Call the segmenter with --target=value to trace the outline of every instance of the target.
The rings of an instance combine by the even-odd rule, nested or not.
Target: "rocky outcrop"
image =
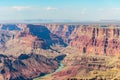
[[[0,71],[3,76],[5,80],[31,80],[36,77],[45,75],[46,74],[50,73],[55,71],[58,67],[59,66],[57,61],[52,59],[49,59],[41,55],[39,55],[31,53],[32,54],[22,54],[17,58],[16,58],[12,56],[10,56],[0,55]]]

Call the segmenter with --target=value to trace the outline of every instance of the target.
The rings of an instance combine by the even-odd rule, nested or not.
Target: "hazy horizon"
[[[118,0],[20,0],[22,1],[14,0],[1,0],[0,3],[0,20],[31,20],[42,19],[46,20],[50,19],[57,20],[63,19],[67,20],[71,20],[76,21],[76,20],[81,21],[91,21],[108,20],[120,20],[120,16],[119,18],[120,12],[120,4],[119,6],[120,1]]]

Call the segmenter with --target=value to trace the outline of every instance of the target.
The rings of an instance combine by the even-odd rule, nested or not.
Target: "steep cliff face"
[[[14,25],[2,25],[1,28],[3,32],[4,30],[4,35],[2,32],[1,35],[2,38],[0,44],[3,46],[7,46],[2,44],[5,44],[8,40],[12,38],[15,41],[13,42],[20,40],[20,42],[25,44],[30,47],[34,49],[41,48],[45,49],[50,48],[51,45],[56,44],[67,46],[67,45],[75,47],[79,49],[81,53],[94,54],[110,55],[119,54],[120,52],[120,38],[120,30],[119,25],[88,25],[70,24],[34,24],[18,24]],[[8,41],[10,43],[12,41]],[[13,28],[10,27],[12,26]],[[6,37],[7,35],[7,39]]]
[[[66,42],[69,45],[80,49],[80,52],[84,53],[93,54],[101,54],[110,55],[119,54],[120,52],[120,44],[119,46],[120,42],[120,29],[118,25],[75,25],[77,24],[73,25],[55,25],[57,24],[52,25],[48,24],[50,25],[46,25],[49,30],[53,33],[57,35],[63,39],[65,43]]]
[[[46,26],[42,25],[27,25],[28,29],[29,27],[29,33],[30,31],[31,35],[35,36],[40,39],[44,40],[47,45],[45,46],[43,46],[48,48],[52,45],[55,44],[64,45],[62,46],[67,46],[67,45],[63,40],[63,39],[58,36],[57,35],[50,32],[50,30],[48,30],[48,28]]]
[[[74,46],[80,49],[80,51],[84,53],[97,54],[101,54],[110,55],[119,54],[120,52],[120,47],[119,43],[120,45],[120,40],[119,35],[120,37],[119,33],[120,31],[119,31],[120,29],[115,27],[114,28],[108,27],[107,28],[101,27],[87,27],[87,29],[83,29],[85,28],[83,27],[80,28],[82,29],[86,32],[83,34],[79,34],[81,35],[76,36],[76,38],[71,41],[70,44],[72,46]],[[82,30],[81,31],[80,29],[81,33],[83,33]]]
[[[17,58],[16,58],[12,56],[10,56],[0,55],[0,71],[3,76],[4,79],[7,80],[31,80],[36,77],[45,75],[46,74],[53,72],[58,68],[58,62],[52,59],[49,59],[41,55],[33,54],[25,55],[27,54],[22,54]]]
[[[23,30],[20,28],[14,25],[3,25],[2,27],[1,25],[0,32],[0,53],[12,54],[17,55],[21,54],[21,50],[22,51],[26,53],[28,53],[32,50],[34,42],[36,42],[37,38],[37,37],[31,35],[27,30]],[[40,42],[39,45],[43,44],[41,40],[41,44]],[[42,46],[39,47],[42,48]]]
[[[64,40],[64,42],[68,44],[69,43],[71,39],[73,39],[76,34],[77,25],[71,25],[63,24],[65,25],[51,24],[46,24],[48,25],[44,25],[51,31],[51,33],[55,34],[60,37]]]

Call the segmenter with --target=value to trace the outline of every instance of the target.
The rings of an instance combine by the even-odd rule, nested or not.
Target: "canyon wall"
[[[79,48],[79,49],[81,53],[94,54],[110,55],[119,54],[120,52],[120,26],[118,25],[79,25],[75,24],[75,25],[68,24],[62,25],[53,24],[49,25],[51,24],[46,24],[46,25],[51,32],[57,35],[63,39],[67,44],[74,47]]]
[[[0,46],[2,45],[2,47],[6,48],[4,44],[7,42],[11,43],[9,42],[12,42],[7,40],[12,39],[13,42],[20,41],[22,45],[23,44],[27,45],[28,48],[28,46],[32,49],[30,50],[40,48],[47,49],[51,46],[55,44],[57,44],[62,45],[66,47],[66,46],[70,46],[78,48],[81,53],[94,54],[110,55],[119,54],[120,52],[120,32],[120,25],[89,25],[71,24],[16,24],[14,25],[1,25],[0,30],[4,31],[3,32],[3,34],[1,31],[1,35],[3,38],[1,39]],[[6,37],[7,35],[7,39]],[[12,27],[14,28],[11,28]]]
[[[48,29],[48,28],[43,25],[29,24],[3,24],[1,25],[0,26],[0,34],[1,38],[0,39],[0,53],[13,54],[17,55],[17,56],[21,54],[22,53],[29,53],[34,50],[39,49],[50,49],[52,45],[57,44],[65,46],[67,46],[67,44],[63,41],[61,37],[59,37],[55,34],[51,33]]]
[[[31,80],[36,77],[45,75],[46,74],[53,72],[57,69],[59,65],[58,66],[58,62],[52,59],[47,58],[41,55],[39,55],[31,53],[32,54],[25,55],[27,54],[21,54],[20,56],[16,57],[12,56],[0,55],[0,72],[3,77],[3,79],[1,80]]]
[[[2,78],[7,79],[13,80],[20,79],[31,79],[35,77],[42,76],[49,73],[53,72],[58,68],[59,64],[56,60],[60,58],[62,60],[60,56],[59,56],[55,58],[47,58],[41,55],[35,54],[28,54],[31,53],[33,49],[34,50],[41,49],[48,50],[46,49],[51,49],[52,53],[55,51],[52,48],[54,44],[65,46],[63,50],[67,49],[68,53],[63,51],[59,52],[60,53],[65,53],[67,55],[63,61],[63,64],[65,64],[66,69],[57,73],[56,73],[54,77],[59,76],[60,78],[58,79],[64,78],[63,76],[67,77],[65,78],[83,75],[84,77],[88,73],[95,70],[99,71],[103,71],[110,70],[114,68],[119,69],[120,66],[119,61],[120,59],[115,57],[111,59],[111,56],[102,56],[105,55],[116,55],[120,53],[120,26],[118,25],[90,25],[70,24],[15,24],[13,25],[8,24],[4,25],[0,25],[0,52],[7,55],[0,55],[0,70],[1,74],[0,75],[0,80],[2,74]],[[85,55],[81,56],[82,54],[90,54],[90,56]],[[107,72],[107,76],[109,76],[109,72]],[[70,46],[66,48],[65,49],[66,46]],[[75,48],[76,50],[73,49]],[[13,55],[15,56],[10,56]]]

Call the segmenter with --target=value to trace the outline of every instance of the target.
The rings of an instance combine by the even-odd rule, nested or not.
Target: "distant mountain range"
[[[0,20],[0,23],[73,23],[77,24],[75,23],[86,24],[105,24],[105,23],[109,24],[116,23],[114,24],[119,24],[120,20],[106,20],[92,21],[83,21],[77,20],[63,19],[26,19],[24,20]]]
[[[24,20],[0,20],[0,23],[50,23],[63,22],[73,22],[75,21],[64,19],[28,19]]]

